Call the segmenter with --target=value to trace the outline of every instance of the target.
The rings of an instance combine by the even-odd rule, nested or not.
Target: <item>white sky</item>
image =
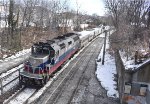
[[[76,1],[78,2],[80,8],[79,11],[84,12],[88,12],[86,13],[91,15],[95,13],[100,16],[102,16],[106,13],[104,13],[105,10],[103,0],[75,0],[70,0],[71,6],[75,9],[77,9],[77,6]]]

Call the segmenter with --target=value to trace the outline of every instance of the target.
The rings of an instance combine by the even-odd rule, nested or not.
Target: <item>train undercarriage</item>
[[[51,77],[49,76],[43,76],[43,77],[39,79],[37,78],[33,78],[25,76],[20,75],[19,77],[19,81],[20,85],[31,86],[37,86],[42,87],[48,82]]]

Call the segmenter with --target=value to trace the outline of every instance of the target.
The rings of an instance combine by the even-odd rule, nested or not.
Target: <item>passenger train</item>
[[[33,45],[31,49],[31,54],[27,62],[24,63],[24,69],[19,71],[19,78],[20,84],[27,85],[39,85],[43,86],[58,69],[59,67],[71,57],[80,49],[86,45],[87,45],[87,43],[93,39],[101,33],[101,29],[100,28],[96,28],[94,29],[85,31],[74,33],[68,33],[62,36],[58,36],[58,37],[51,40],[47,40],[46,42],[38,42],[34,44]]]

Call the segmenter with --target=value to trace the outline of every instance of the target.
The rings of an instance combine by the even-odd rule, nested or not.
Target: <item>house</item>
[[[148,59],[148,60],[141,64],[133,70],[131,71],[125,71],[125,80],[124,95],[124,100],[127,102],[140,102],[140,104],[145,104],[145,101],[148,104],[150,104],[150,59]]]
[[[86,24],[80,24],[80,28],[83,30],[84,30],[90,25]]]
[[[135,67],[131,68],[126,68],[121,57],[121,55],[117,49],[115,52],[116,69],[117,71],[117,83],[119,95],[120,103],[123,104],[124,104],[125,101],[125,104],[150,104],[150,58],[149,58],[145,61],[143,63],[136,65],[132,65]]]
[[[62,33],[69,32],[69,31],[73,31],[74,29],[74,24],[72,19],[62,19],[60,22],[59,26],[58,24],[58,28],[61,32],[62,30]]]

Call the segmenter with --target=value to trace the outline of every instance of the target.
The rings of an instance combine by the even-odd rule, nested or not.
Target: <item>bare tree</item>
[[[134,51],[138,49],[135,45],[144,44],[142,45],[146,44],[141,41],[146,41],[143,39],[146,39],[144,33],[148,33],[146,32],[144,32],[148,26],[149,24],[149,18],[147,18],[149,14],[149,1],[145,0],[109,0],[105,0],[106,7],[111,17],[112,22],[114,27],[115,27],[117,31],[116,32],[113,36],[110,37],[112,38],[111,41],[118,44],[116,44],[118,48],[119,49],[123,49],[127,52],[126,56],[128,61],[128,55],[132,54],[132,51]],[[147,39],[149,38],[148,36]],[[113,38],[114,37],[116,38]]]
[[[25,23],[26,27],[29,27],[31,22],[33,22],[33,14],[36,4],[40,1],[36,0],[24,0],[25,7],[24,12],[23,19],[23,23],[25,19]]]
[[[66,26],[71,25],[72,20],[73,21],[75,25],[79,27],[80,23],[84,23],[82,22],[86,20],[85,16],[85,13],[80,11],[80,6],[77,1],[77,6],[75,11],[71,10],[69,5],[68,4],[68,0],[20,0],[1,0],[5,12],[3,20],[5,21],[4,25],[3,32],[1,36],[1,47],[3,47],[12,51],[11,49],[15,50],[23,48],[21,46],[21,45],[28,46],[32,45],[32,42],[38,41],[38,36],[44,37],[48,37],[52,31],[53,34],[54,32],[58,35],[58,28],[59,24],[63,24],[63,33],[67,32]],[[29,41],[31,42],[27,42],[27,40]],[[1,17],[0,20],[2,19]]]
[[[141,27],[142,19],[141,17],[145,18],[144,17],[144,15],[143,10],[147,9],[145,5],[146,5],[146,1],[144,0],[135,0],[131,1],[125,0],[105,0],[106,7],[111,15],[113,24],[117,31],[124,31],[124,33],[122,34],[123,33],[118,33],[118,38],[123,38],[123,34],[126,35],[127,35],[128,39],[127,40],[131,41],[131,43],[136,39],[140,37],[141,37],[140,32],[143,27]],[[130,30],[127,29],[132,29],[132,31]],[[130,36],[128,35],[129,33],[130,35]]]

